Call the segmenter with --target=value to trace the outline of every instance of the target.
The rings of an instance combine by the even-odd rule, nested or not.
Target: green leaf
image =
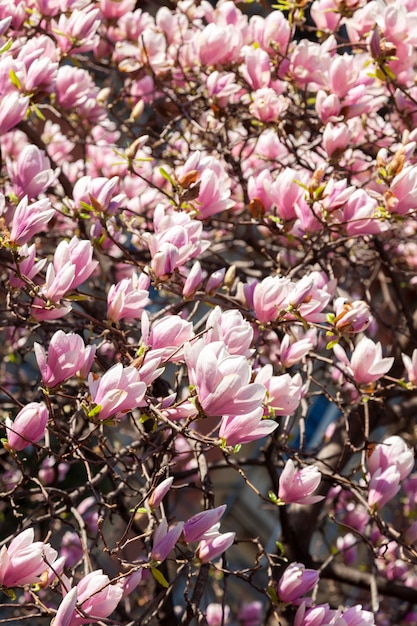
[[[339,343],[339,339],[338,338],[336,339],[331,341],[327,343],[326,348],[326,349],[330,350]]]
[[[93,418],[97,416],[100,412],[102,410],[102,406],[100,405],[94,405],[93,408],[88,411],[87,417],[89,418]]]
[[[13,69],[10,69],[9,74],[10,79],[12,83],[16,88],[20,90],[21,88],[21,84],[19,79]]]
[[[9,39],[0,50],[0,54],[2,54],[10,49],[12,45],[13,41],[12,39]]]
[[[46,118],[44,116],[36,104],[32,103],[31,102],[31,107],[33,110],[37,118],[41,120],[41,121],[45,121]]]
[[[162,587],[167,588],[169,587],[169,584],[162,573],[157,568],[151,567],[151,572],[155,579]]]
[[[159,170],[160,173],[164,179],[171,183],[171,184],[174,188],[177,186],[175,182],[166,170],[162,167],[160,167]]]

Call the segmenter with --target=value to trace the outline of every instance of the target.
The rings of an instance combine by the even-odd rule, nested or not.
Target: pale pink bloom
[[[221,108],[225,107],[232,98],[232,96],[241,90],[241,86],[236,83],[237,75],[231,72],[227,73],[222,73],[216,70],[210,73],[207,79],[206,85],[209,96],[214,99],[216,104]]]
[[[25,277],[29,280],[33,280],[39,273],[47,262],[47,258],[36,261],[36,243],[28,247],[26,243],[19,249],[18,260],[19,275]],[[24,286],[24,281],[18,277],[17,271],[10,274],[9,281],[11,286],[15,288]]]
[[[218,534],[219,522],[227,507],[226,505],[221,505],[221,506],[198,513],[194,515],[185,522],[183,531],[184,539],[187,543],[189,543],[206,539],[213,534],[213,526],[215,534]]]
[[[32,402],[21,409],[13,421],[8,416],[6,419],[6,433],[9,447],[17,451],[24,449],[32,443],[36,443],[45,436],[46,428],[49,416],[48,409],[44,403]]]
[[[417,207],[417,166],[413,165],[409,165],[402,170],[393,180],[390,186],[388,201],[388,207],[390,211],[397,214],[404,215],[411,210],[415,210]]]
[[[116,284],[111,285],[107,298],[107,318],[114,322],[118,322],[122,319],[127,319],[131,320],[140,318],[143,310],[150,302],[149,293],[150,280],[148,276],[143,273],[139,275],[134,272],[131,277],[123,279]]]
[[[373,613],[369,611],[363,610],[361,605],[355,605],[343,610],[342,617],[347,626],[375,626],[375,617]]]
[[[302,596],[311,591],[317,584],[319,580],[319,574],[316,570],[306,569],[303,564],[294,562],[289,565],[284,572],[279,580],[277,590],[279,599],[283,602],[293,604],[299,604]]]
[[[398,493],[400,489],[400,483],[401,477],[399,472],[395,465],[393,465],[383,470],[379,467],[372,475],[369,483],[368,502],[369,506],[372,508],[380,509]]]
[[[72,284],[75,279],[75,266],[72,264],[66,264],[56,272],[53,263],[49,263],[46,272],[45,284],[42,287],[41,293],[45,297],[47,301],[57,304],[71,288]],[[40,298],[35,298],[34,303],[34,308],[38,307],[41,308],[45,307],[45,302]],[[53,316],[43,319],[55,319]],[[51,310],[51,314],[54,315],[54,310]],[[59,307],[55,310],[58,312]],[[58,314],[57,317],[62,317]]]
[[[49,574],[49,568],[54,566],[56,562],[57,552],[51,546],[40,541],[34,542],[34,532],[33,528],[28,528],[15,537],[11,542],[8,547],[2,546],[0,553],[0,585],[9,588],[40,583],[42,575]]]
[[[137,589],[142,579],[143,575],[143,568],[138,568],[137,570],[119,580],[118,584],[122,586],[123,592],[122,598],[124,598]]]
[[[258,601],[254,601],[247,604],[244,603],[239,612],[237,617],[240,625],[243,626],[261,626],[263,610],[262,602]]]
[[[322,136],[323,140],[323,146],[326,153],[329,158],[336,154],[342,153],[346,150],[350,143],[351,137],[351,131],[347,125],[339,123],[334,125],[330,122],[326,124],[326,126]]]
[[[123,414],[135,408],[146,405],[144,398],[146,390],[146,384],[140,380],[139,372],[132,366],[124,368],[121,363],[117,363],[108,370],[103,376],[99,377],[91,372],[88,377],[88,384],[94,406],[89,412],[89,416],[95,419],[102,421],[112,418],[117,419]]]
[[[74,51],[78,53],[93,50],[98,42],[98,36],[97,31],[100,24],[99,9],[87,7],[82,9],[74,9],[68,17],[64,12],[60,14],[58,21],[52,20],[52,25],[54,36],[57,41],[59,47],[63,53],[68,53]]]
[[[182,294],[184,298],[191,298],[195,293],[202,285],[203,279],[204,274],[199,261],[195,261],[184,283]]]
[[[338,4],[336,0],[315,0],[312,4],[310,9],[312,17],[316,25],[319,30],[332,33],[337,32],[341,17]]]
[[[323,77],[324,65],[319,44],[303,39],[294,48],[291,55],[290,66],[290,73],[297,85],[304,87],[310,83],[318,86],[324,83]]]
[[[403,353],[402,354],[402,358],[409,382],[413,384],[413,385],[417,385],[417,349],[414,349],[413,354],[412,352],[411,358]]]
[[[264,411],[261,407],[246,414],[235,416],[223,416],[219,431],[219,437],[225,441],[226,445],[233,446],[248,443],[263,438],[273,432],[279,424],[273,420],[263,418]]]
[[[211,156],[204,156],[197,150],[189,157],[183,167],[180,171],[178,176],[179,180],[191,171],[195,171],[199,172],[198,182],[199,184],[199,193],[193,205],[197,212],[196,217],[200,219],[205,219],[215,214],[229,209],[233,207],[235,202],[230,199],[231,193],[231,181],[222,162],[218,159]]]
[[[210,23],[201,31],[194,36],[194,41],[197,51],[197,55],[201,64],[209,66],[219,64],[229,63],[237,60],[240,56],[243,42],[241,32],[235,26],[230,24],[223,27],[213,23]]]
[[[378,203],[376,199],[371,197],[364,189],[357,189],[351,195],[343,208],[343,225],[346,231],[349,236],[354,236],[379,233],[384,229],[384,225],[378,218]]]
[[[414,453],[413,449],[408,447],[402,438],[394,435],[387,438],[382,442],[376,445],[368,459],[368,467],[371,475],[375,474],[378,469],[384,471],[390,467],[395,467],[398,471],[400,475],[400,479],[403,480],[410,474],[414,467]]]
[[[65,316],[66,314],[70,312],[72,308],[70,305],[68,306],[61,305],[57,303],[46,303],[44,299],[35,296],[30,310],[31,312],[31,317],[38,322],[49,320],[55,320]]]
[[[31,199],[37,196],[56,182],[59,170],[54,172],[51,168],[50,160],[45,153],[34,145],[27,145],[19,154],[16,163],[7,158],[7,167],[15,194],[19,197],[26,195]]]
[[[342,106],[338,97],[334,94],[327,94],[324,90],[320,89],[317,93],[316,97],[315,108],[318,115],[323,124],[326,124],[330,122],[336,122],[340,120],[340,115]]]
[[[258,90],[264,87],[269,87],[271,76],[270,58],[269,54],[260,48],[256,48],[252,46],[248,46],[245,51],[244,61],[241,67],[241,70],[244,78],[253,90]]]
[[[11,226],[10,241],[17,245],[22,245],[29,242],[32,237],[46,228],[47,223],[51,220],[55,213],[48,199],[39,200],[31,204],[28,204],[28,197],[24,196],[19,203],[14,212]]]
[[[307,183],[307,174],[302,171],[297,171],[288,167],[279,173],[277,177],[271,186],[270,195],[273,202],[276,206],[277,214],[284,220],[293,220],[296,216],[295,207],[301,200],[305,194],[305,189],[299,183]]]
[[[340,297],[335,300],[334,304],[335,318],[333,322],[334,326],[342,333],[355,334],[364,331],[369,325],[373,318],[370,312],[369,306],[366,302],[359,300],[351,302],[342,297]]]
[[[284,367],[288,368],[301,361],[312,349],[314,345],[314,340],[312,336],[307,336],[302,339],[295,341],[291,343],[290,335],[285,335],[281,343],[279,350],[279,360]]]
[[[347,371],[358,385],[366,385],[379,379],[390,370],[394,362],[394,357],[382,358],[382,348],[380,342],[375,344],[370,338],[363,337],[356,346],[349,361],[345,352],[339,344],[333,348],[337,357],[346,367]]]
[[[229,622],[230,614],[230,606],[218,603],[210,603],[207,607],[205,612],[205,616],[207,621],[208,626],[222,626]]]
[[[99,0],[98,5],[100,9],[100,12],[105,19],[111,19],[120,18],[128,12],[134,11],[135,5],[135,0]]]
[[[153,491],[148,501],[150,508],[154,509],[158,508],[161,503],[163,499],[170,489],[174,480],[174,477],[168,477],[159,484]]]
[[[307,609],[309,602],[303,601],[299,606],[295,615],[294,626],[345,626],[345,623],[334,623],[334,619],[337,615],[337,611],[329,608],[329,604],[317,605]]]
[[[81,336],[74,333],[65,334],[62,330],[58,330],[52,337],[49,344],[47,357],[45,350],[39,343],[35,342],[34,347],[36,359],[41,373],[43,384],[50,388],[54,388],[59,384],[67,380],[78,372],[82,372],[85,377],[88,373],[95,355],[95,346],[90,346],[86,347]]]
[[[68,272],[68,275],[72,274],[70,285],[66,290],[75,289],[88,279],[98,266],[98,261],[92,259],[94,249],[91,243],[88,239],[82,241],[75,236],[69,242],[62,240],[58,245],[54,255],[53,263],[55,272],[57,277],[62,272]],[[64,296],[64,290],[60,297]],[[49,298],[53,300],[57,298]]]
[[[244,319],[241,313],[236,309],[230,309],[226,311],[222,311],[220,307],[216,306],[212,311],[207,319],[206,324],[207,331],[203,337],[206,344],[216,341],[223,341],[230,355],[231,354],[237,354],[248,357],[252,355],[253,351],[250,347],[253,339],[254,332],[250,323]]]
[[[163,519],[154,533],[152,550],[150,556],[153,561],[160,562],[166,560],[166,559],[175,546],[183,531],[184,523],[182,522],[177,523],[174,527],[169,530],[166,518]]]
[[[17,92],[3,94],[3,95],[0,101],[0,135],[3,135],[13,128],[23,120],[26,114],[29,104],[29,96],[23,96]]]
[[[142,341],[145,346],[150,348],[157,353],[161,360],[181,361],[184,357],[184,344],[192,339],[194,336],[193,324],[177,315],[168,315],[154,322],[151,328],[148,314],[144,311],[141,318]]]
[[[315,496],[311,494],[319,487],[321,480],[321,474],[318,468],[312,465],[297,470],[293,462],[290,458],[286,463],[279,479],[279,486],[278,497],[281,502],[287,504],[295,503],[300,504],[313,504],[323,499],[323,496]]]
[[[73,197],[74,203],[77,208],[81,208],[83,202],[88,205],[93,205],[95,209],[97,206],[101,211],[113,214],[121,205],[125,199],[125,194],[118,193],[119,181],[119,176],[113,176],[112,178],[100,177],[93,178],[90,176],[83,176],[77,180],[73,190]]]
[[[253,41],[259,43],[260,46],[270,54],[275,54],[286,55],[291,35],[291,27],[284,15],[281,11],[272,11],[264,18],[258,15],[251,16],[249,26]]]
[[[161,278],[171,274],[175,269],[184,265],[209,247],[210,242],[203,240],[203,230],[201,221],[194,220],[184,211],[176,211],[158,204],[154,212],[154,234],[147,232],[142,236],[149,248],[152,259],[151,268],[156,275]]]
[[[208,278],[205,287],[205,293],[209,295],[214,295],[223,283],[223,280],[226,272],[226,268],[222,268],[213,272]]]
[[[201,541],[196,552],[196,556],[200,561],[202,563],[206,563],[214,560],[222,554],[233,544],[236,533],[234,532],[229,532],[218,535],[211,539]]]
[[[332,56],[329,65],[327,75],[329,90],[341,100],[342,100],[351,89],[357,85],[359,77],[357,66],[356,56],[346,54]]]
[[[289,278],[277,276],[268,276],[259,283],[256,284],[253,291],[253,307],[258,321],[262,323],[273,321],[277,319],[282,309],[286,307],[286,299],[290,282]]]
[[[295,412],[298,407],[301,400],[303,382],[299,372],[292,377],[288,373],[278,376],[273,376],[273,366],[267,363],[258,373],[255,379],[255,383],[260,383],[266,388],[267,392],[265,401],[266,405],[265,414],[268,414],[268,408],[271,408],[276,416],[283,416],[290,415]]]
[[[346,565],[352,565],[355,563],[357,556],[357,550],[358,538],[352,533],[349,532],[344,535],[336,538],[336,544],[337,550],[341,552],[344,561]]]
[[[250,113],[257,119],[265,123],[270,122],[277,121],[288,107],[288,101],[282,96],[277,94],[275,90],[269,87],[263,87],[253,92],[252,96],[253,100],[249,108]]]
[[[90,624],[108,616],[114,611],[123,595],[123,589],[121,585],[116,585],[110,584],[110,580],[108,576],[104,574],[102,570],[95,570],[82,578],[75,588],[72,588],[64,598],[59,608],[54,621],[54,626],[79,626],[83,624]],[[77,610],[77,605],[85,613],[90,617],[84,618]]]
[[[250,383],[251,375],[251,368],[246,358],[242,356],[229,354],[223,342],[218,341],[205,345],[201,340],[192,344],[186,344],[185,351],[185,359],[188,369],[190,383],[196,387],[199,403],[208,416],[233,415],[244,415],[260,407],[265,394],[265,386],[255,383]]]

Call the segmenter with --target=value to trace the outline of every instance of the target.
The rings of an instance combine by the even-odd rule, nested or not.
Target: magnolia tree
[[[415,416],[417,409],[417,130],[417,0],[288,0],[273,8],[251,6],[251,17],[239,3],[179,0],[173,9],[162,7],[153,15],[135,7],[135,0],[0,0],[1,293],[1,482],[0,623],[76,626],[84,624],[151,625],[209,625],[381,626],[417,624],[417,473],[414,469]],[[244,518],[251,519],[259,532],[247,533]],[[247,505],[236,515],[237,498]]]

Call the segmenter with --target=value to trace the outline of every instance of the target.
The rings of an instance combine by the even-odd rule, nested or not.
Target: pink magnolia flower
[[[161,503],[163,499],[170,489],[174,480],[174,477],[168,477],[159,484],[153,491],[148,501],[150,508],[154,509],[158,508]]]
[[[303,564],[294,562],[287,567],[280,579],[277,589],[279,599],[283,602],[293,604],[298,604],[302,601],[301,597],[313,589],[317,584],[319,580],[319,574],[316,570],[306,569]]]
[[[233,446],[248,443],[257,440],[266,436],[272,432],[277,428],[278,423],[273,420],[263,419],[264,408],[260,407],[246,414],[235,416],[223,416],[219,431],[219,437],[225,441],[227,446]]]
[[[202,65],[215,65],[221,63],[228,63],[237,59],[241,52],[242,44],[242,37],[241,33],[234,25],[230,24],[224,26],[220,26],[211,22],[202,31],[198,32],[194,39],[196,45],[198,57]]]
[[[413,385],[417,385],[417,349],[415,349],[412,354],[411,358],[403,353],[402,358],[407,374],[409,382],[413,384]]]
[[[301,504],[312,504],[322,500],[324,496],[314,496],[313,493],[318,487],[321,481],[321,474],[318,468],[312,465],[296,470],[294,463],[290,458],[286,463],[279,479],[279,484],[278,497],[280,502],[286,504],[296,503]]]
[[[183,532],[185,542],[190,543],[196,541],[200,541],[209,537],[213,534],[213,527],[216,535],[218,535],[219,522],[227,507],[226,505],[221,505],[221,506],[198,513],[194,515],[185,522]]]
[[[151,354],[155,353],[161,360],[181,361],[184,357],[184,344],[192,339],[194,336],[193,324],[177,315],[169,315],[154,322],[151,328],[149,318],[147,312],[143,312],[141,319],[142,341],[145,346],[152,348]]]
[[[13,422],[8,416],[6,419],[6,431],[9,447],[16,451],[21,450],[33,443],[37,442],[44,437],[49,416],[48,409],[44,403],[32,402],[21,409]]]
[[[174,527],[169,530],[166,518],[164,517],[154,534],[152,550],[150,556],[153,561],[160,562],[166,560],[169,554],[174,547],[183,532],[184,523],[182,522],[177,523]]]
[[[139,275],[135,272],[131,277],[123,279],[110,287],[107,298],[107,318],[114,322],[118,322],[122,319],[139,319],[144,308],[150,303],[149,294],[150,279],[147,275],[143,273]]]
[[[254,601],[247,604],[243,604],[243,605],[239,611],[238,616],[239,623],[243,626],[260,626],[262,621],[263,607],[261,601]]]
[[[200,561],[202,563],[206,563],[214,560],[222,554],[233,544],[236,533],[234,532],[229,532],[218,535],[211,539],[202,540],[199,545],[196,552],[196,556]]]
[[[3,135],[13,128],[23,120],[26,114],[29,104],[29,97],[20,95],[18,92],[11,92],[3,95],[0,101],[0,134]]]
[[[291,343],[290,335],[285,335],[279,347],[279,360],[284,367],[288,368],[299,362],[311,351],[314,346],[314,338],[310,335]]]
[[[73,190],[73,200],[76,207],[81,208],[83,203],[88,205],[92,205],[95,209],[112,214],[120,207],[125,198],[125,194],[121,193],[117,193],[119,186],[119,177],[115,176],[111,178],[101,177],[93,178],[90,176],[83,176],[77,180]]]
[[[17,261],[17,265],[19,269],[19,274],[16,272],[10,274],[9,282],[13,288],[22,287],[25,283],[19,276],[26,277],[27,279],[32,280],[37,276],[47,262],[47,259],[36,260],[36,243],[29,246],[25,243],[19,250]]]
[[[187,299],[192,297],[201,286],[203,281],[204,273],[201,266],[200,262],[196,260],[193,265],[185,280],[182,292],[183,297]]]
[[[369,483],[368,502],[369,506],[372,508],[380,509],[397,494],[400,489],[400,485],[401,475],[395,465],[384,470],[379,467],[372,475]]]
[[[220,307],[216,306],[212,311],[207,319],[206,326],[207,331],[203,337],[206,344],[218,341],[223,341],[229,353],[241,355],[248,357],[254,352],[250,348],[253,338],[254,331],[250,323],[244,319],[241,313],[236,309],[230,309],[226,311],[222,311]]]
[[[295,374],[293,378],[289,373],[279,376],[273,376],[273,365],[267,364],[260,370],[255,379],[255,383],[261,383],[265,387],[267,391],[265,403],[266,405],[265,414],[268,414],[268,408],[272,409],[275,416],[285,416],[294,413],[298,407],[301,400],[303,382],[299,373]]]
[[[347,371],[353,378],[358,385],[367,385],[376,381],[389,371],[393,364],[394,358],[392,357],[382,358],[382,348],[379,342],[375,344],[370,338],[363,337],[356,346],[352,354],[350,361],[342,347],[338,344],[333,349],[337,357],[345,366]]]
[[[100,570],[95,570],[81,579],[79,583],[66,594],[60,606],[54,619],[54,626],[80,626],[83,624],[89,624],[108,617],[116,608],[123,595],[123,586],[110,584],[109,577]],[[88,616],[87,618],[77,611],[77,606]]]
[[[34,542],[34,529],[28,528],[15,537],[11,542],[8,547],[2,546],[0,553],[0,586],[10,588],[39,583],[47,575],[49,581],[50,568],[55,569],[55,564],[58,564],[58,571],[62,571],[63,563],[57,561],[57,551],[52,548],[50,544],[39,541]]]
[[[56,182],[58,171],[54,172],[51,168],[50,160],[45,153],[34,145],[28,145],[19,153],[16,163],[7,158],[7,166],[9,174],[15,194],[19,197],[26,195],[31,199],[34,198]]]
[[[35,355],[42,377],[43,384],[52,389],[78,372],[83,376],[87,376],[95,354],[95,346],[90,346],[86,347],[82,339],[79,335],[72,333],[67,334],[60,330],[52,336],[49,344],[47,357],[45,350],[39,343],[35,342],[34,345]]]
[[[199,185],[198,190],[198,195],[193,206],[197,212],[196,217],[200,219],[205,219],[215,214],[229,209],[233,207],[235,203],[230,199],[231,193],[231,181],[222,162],[211,156],[204,156],[197,150],[189,157],[183,167],[178,174],[178,179],[181,180],[190,172],[198,172],[199,174],[197,181]]]
[[[270,122],[277,121],[288,107],[288,101],[281,95],[277,94],[273,88],[267,87],[263,87],[253,92],[253,101],[249,107],[250,113],[257,119],[263,122]]]
[[[258,321],[262,323],[275,321],[279,315],[281,308],[285,306],[288,287],[290,283],[290,279],[277,276],[268,276],[260,282],[255,285],[253,292],[253,307]]]
[[[55,213],[48,199],[39,200],[31,204],[28,204],[28,198],[26,195],[19,203],[14,212],[11,228],[10,238],[11,242],[17,245],[22,245],[28,242],[33,236],[46,228],[47,223],[51,220]]]
[[[99,9],[87,7],[79,10],[75,8],[68,17],[65,13],[61,13],[57,22],[53,19],[52,24],[54,35],[62,52],[65,53],[76,50],[77,53],[90,51],[97,45],[98,41],[97,30],[100,24]]]
[[[140,380],[140,376],[137,370],[133,366],[123,367],[121,363],[117,363],[108,370],[103,376],[99,377],[91,372],[88,377],[88,382],[89,388],[94,405],[88,413],[89,417],[103,421],[112,418],[117,419],[123,414],[135,408],[146,405],[144,398],[146,390],[146,384]]]
[[[384,471],[391,467],[395,467],[400,475],[400,479],[403,480],[410,474],[414,467],[414,451],[406,445],[405,441],[401,437],[393,435],[387,438],[381,443],[377,444],[368,458],[368,466],[371,476],[376,473],[378,469]]]
[[[345,300],[345,298],[340,297],[335,300],[334,304],[335,318],[333,321],[334,326],[341,332],[344,333],[354,334],[362,332],[368,327],[373,318],[370,312],[369,306],[366,302],[359,300],[351,302]]]
[[[62,240],[58,245],[54,255],[53,265],[57,276],[60,272],[67,272],[70,274],[73,267],[73,275],[71,280],[69,289],[75,289],[88,279],[95,270],[99,262],[92,259],[94,250],[90,240],[81,240],[75,235],[69,242]]]
[[[184,353],[189,375],[190,383],[196,387],[199,403],[208,416],[231,415],[244,415],[260,407],[265,394],[265,387],[257,383],[250,383],[251,373],[251,368],[245,357],[237,355],[230,355],[223,342],[218,341],[206,345],[200,340],[192,344],[186,344]]]
[[[230,606],[218,603],[211,603],[207,606],[205,614],[208,626],[222,626],[229,622],[230,612]]]
[[[269,87],[271,78],[271,72],[270,57],[268,53],[260,48],[250,46],[246,48],[244,60],[241,69],[243,76],[253,90],[258,90],[264,87]]]

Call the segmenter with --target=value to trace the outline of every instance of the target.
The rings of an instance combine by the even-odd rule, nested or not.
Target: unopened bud
[[[134,122],[139,118],[140,118],[144,111],[145,105],[144,101],[143,100],[139,100],[132,110],[129,120],[130,122]]]
[[[125,154],[128,160],[131,161],[135,158],[137,152],[142,142],[142,137],[139,137],[126,149]]]
[[[111,93],[111,89],[109,87],[105,87],[100,90],[98,94],[96,99],[98,104],[103,105],[107,102],[109,98]]]
[[[236,277],[236,266],[234,265],[230,265],[225,274],[224,280],[224,284],[226,287],[230,289],[233,285],[235,281]]]
[[[404,166],[405,160],[405,154],[404,147],[401,147],[395,154],[387,168],[388,175],[393,177],[399,174],[402,170]]]

